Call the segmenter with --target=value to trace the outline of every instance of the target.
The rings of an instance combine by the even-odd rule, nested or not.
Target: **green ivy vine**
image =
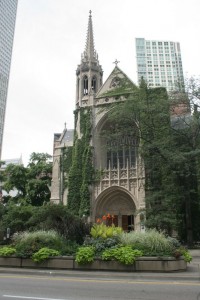
[[[90,214],[90,197],[89,186],[93,180],[93,176],[92,151],[92,147],[90,146],[91,134],[91,128],[92,130],[91,121],[91,109],[85,108],[81,108],[75,111],[75,118],[76,120],[75,125],[77,129],[78,112],[80,115],[80,128],[81,138],[78,139],[77,132],[75,136],[72,154],[72,162],[71,167],[69,171],[68,184],[68,207],[73,213],[82,217],[84,215],[86,216]]]

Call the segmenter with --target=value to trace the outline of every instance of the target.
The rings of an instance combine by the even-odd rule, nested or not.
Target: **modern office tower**
[[[180,45],[178,42],[166,41],[150,40],[146,40],[143,38],[136,38],[136,50],[137,64],[138,82],[140,82],[142,76],[147,83],[148,83],[149,87],[160,87],[158,86],[166,87],[167,91],[178,90],[182,90],[184,80],[183,73],[181,55]]]
[[[11,59],[12,53],[13,41],[15,25],[17,6],[18,0],[0,0],[0,157],[1,159],[2,146],[3,138],[4,124],[6,108],[7,93],[8,89],[9,78]]]

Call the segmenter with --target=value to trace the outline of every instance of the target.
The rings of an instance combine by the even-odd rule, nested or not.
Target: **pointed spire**
[[[99,73],[101,75],[101,79],[102,79],[103,71],[101,66],[99,63],[99,58],[97,53],[94,47],[93,27],[92,20],[91,9],[89,12],[89,18],[88,22],[87,35],[85,47],[84,51],[81,55],[81,60],[80,64],[77,69],[76,72],[77,75],[80,74],[80,71],[88,72],[89,70],[92,71]],[[97,85],[100,86],[101,84]]]
[[[92,14],[91,16],[92,11],[90,9],[89,14],[88,26],[87,33],[86,44],[84,53],[82,55],[82,61],[98,61],[98,56],[95,50],[94,45],[93,29],[92,20]]]
[[[87,38],[86,43],[85,52],[89,60],[92,60],[95,56],[94,42],[93,33],[92,18],[92,14],[91,16],[92,11],[90,9],[89,14],[89,19],[88,23]]]

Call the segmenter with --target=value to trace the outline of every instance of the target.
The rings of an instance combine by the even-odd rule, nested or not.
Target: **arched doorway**
[[[132,197],[128,192],[128,191],[121,187],[117,186],[113,186],[105,190],[98,196],[96,200],[96,204],[94,210],[94,217],[95,221],[100,218],[109,214],[112,216],[112,222],[117,226],[118,226],[122,227],[124,231],[129,231],[134,230],[135,224],[135,217],[136,207],[134,201]],[[110,225],[110,221],[108,219],[106,224]]]

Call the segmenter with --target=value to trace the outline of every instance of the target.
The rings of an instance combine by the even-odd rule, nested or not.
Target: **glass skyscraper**
[[[169,91],[178,90],[182,90],[184,81],[182,65],[180,45],[178,42],[154,40],[146,40],[143,38],[136,38],[136,52],[137,62],[138,82],[140,82],[142,76],[147,83],[149,87],[158,87],[160,86],[165,87]]]
[[[3,138],[4,124],[6,108],[7,93],[8,89],[9,77],[11,60],[13,43],[15,25],[16,15],[18,0],[0,0],[0,157],[1,159],[2,146]]]

